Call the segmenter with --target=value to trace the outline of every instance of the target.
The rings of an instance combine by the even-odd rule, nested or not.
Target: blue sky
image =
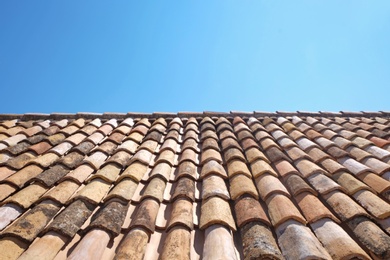
[[[239,111],[333,111],[390,110],[390,1],[272,1],[268,0],[244,1],[217,0],[213,1],[82,1],[0,1],[0,80],[1,92],[0,113],[61,112],[120,112]]]

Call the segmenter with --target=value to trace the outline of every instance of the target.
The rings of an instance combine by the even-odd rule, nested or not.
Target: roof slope
[[[390,259],[390,120],[387,112],[353,113],[282,113],[241,112],[221,113],[204,113],[104,114],[0,115],[0,259],[7,259],[207,259],[255,259],[260,258],[281,259]]]

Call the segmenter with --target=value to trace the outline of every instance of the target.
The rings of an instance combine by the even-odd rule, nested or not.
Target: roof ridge
[[[244,117],[248,117],[252,116],[257,117],[266,117],[289,116],[310,116],[333,117],[342,117],[381,116],[390,117],[390,111],[342,111],[336,112],[320,111],[316,112],[306,111],[274,111],[276,112],[259,111],[255,111],[250,112],[242,111],[218,112],[214,111],[192,112],[187,112],[183,111],[175,113],[173,112],[155,112],[151,113],[135,112],[122,113],[110,112],[101,113],[89,112],[67,113],[35,113],[15,114],[11,113],[9,114],[5,113],[0,115],[0,120],[19,119],[23,120],[56,119],[76,119],[80,118],[93,119],[97,118],[110,119],[114,118],[119,119],[124,119],[129,117],[136,118],[170,118],[177,117],[181,118],[194,117],[222,117],[220,116],[233,117],[237,116]]]

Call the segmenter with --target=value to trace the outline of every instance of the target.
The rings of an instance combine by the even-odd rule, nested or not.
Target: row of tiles
[[[334,197],[332,205],[332,198],[325,201],[334,207],[333,210],[337,212],[344,220],[350,220],[354,217],[360,216],[373,217],[366,213],[363,213],[365,209],[352,211],[352,216],[349,208],[343,215],[344,205],[340,206],[340,209],[336,210],[338,204],[338,200],[349,202],[350,198],[343,193],[345,191],[342,186],[333,184],[329,178],[325,179],[326,175],[324,172],[318,172],[318,169],[310,169],[316,166],[310,163],[310,157],[307,153],[304,158],[298,157],[298,162],[294,164],[301,172],[296,171],[290,162],[289,158],[272,148],[283,149],[287,147],[277,145],[273,140],[275,140],[280,144],[282,139],[276,129],[273,125],[278,126],[273,123],[266,124],[267,130],[258,123],[249,124],[251,129],[241,119],[236,119],[234,130],[227,120],[219,120],[224,122],[219,122],[217,132],[212,120],[206,120],[200,125],[201,146],[196,143],[199,141],[198,136],[197,122],[194,120],[186,125],[184,131],[182,131],[180,122],[170,125],[173,131],[167,131],[163,128],[167,126],[163,121],[153,125],[161,127],[154,127],[156,131],[153,131],[153,127],[149,129],[144,129],[151,126],[145,121],[135,126],[130,132],[137,133],[141,136],[149,133],[151,137],[139,138],[136,140],[128,134],[128,141],[137,142],[142,142],[138,148],[131,151],[125,149],[117,151],[110,158],[110,160],[101,159],[102,163],[98,164],[85,160],[81,161],[81,165],[76,168],[72,173],[84,166],[91,169],[86,173],[85,169],[78,171],[84,173],[87,177],[102,166],[103,167],[94,174],[94,178],[88,178],[87,185],[81,190],[88,190],[74,197],[71,201],[76,201],[83,200],[89,203],[99,203],[102,198],[91,198],[92,194],[96,194],[96,190],[100,190],[103,185],[102,183],[107,184],[113,183],[121,170],[120,167],[124,168],[130,162],[130,166],[119,176],[126,176],[126,171],[129,173],[128,178],[124,177],[118,179],[118,183],[113,191],[123,183],[122,187],[135,187],[136,185],[129,185],[130,182],[136,183],[142,181],[137,187],[142,187],[142,182],[146,183],[146,187],[156,187],[149,190],[153,193],[165,186],[161,183],[170,183],[169,181],[176,183],[184,182],[183,180],[189,179],[184,176],[191,177],[199,183],[198,176],[201,177],[202,194],[201,223],[203,214],[206,225],[199,224],[202,229],[214,227],[217,223],[224,224],[234,231],[236,229],[232,215],[227,200],[230,199],[228,190],[216,191],[207,186],[222,187],[224,183],[223,179],[228,177],[230,186],[230,194],[237,203],[234,205],[239,205],[243,204],[245,209],[251,208],[266,209],[274,227],[280,228],[284,224],[290,221],[297,221],[297,223],[291,223],[288,227],[297,226],[301,229],[305,229],[306,220],[298,210],[294,211],[288,210],[295,207],[293,203],[294,200],[300,200],[299,207],[307,219],[311,222],[327,219],[326,224],[322,223],[321,226],[330,226],[332,230],[338,227],[335,223],[339,222],[337,218],[325,207],[319,211],[322,215],[312,211],[309,206],[322,205],[317,203],[317,192],[310,187],[298,174],[303,174],[316,189],[324,196],[331,193],[328,197]],[[386,211],[388,204],[379,197],[375,195],[375,191],[368,186],[364,187],[363,183],[358,182],[363,188],[356,188],[354,194],[358,193],[362,201],[369,201],[373,198],[380,205],[375,205],[369,209],[371,213],[378,209],[383,209],[381,213],[376,212],[375,218],[384,219],[388,217],[388,210]],[[270,223],[265,213],[261,214],[256,213],[253,217],[243,216],[244,221],[240,224],[248,224],[248,218],[252,222],[259,222],[252,228],[257,231],[263,222],[271,227]],[[153,208],[158,209],[158,204],[161,203],[161,197],[149,195],[143,197],[139,211],[144,207],[149,209],[154,202],[158,202]],[[174,155],[172,158],[172,153],[177,156],[178,152],[176,147],[172,143],[181,144],[182,147],[180,155],[179,166],[176,170],[168,172],[166,169],[170,167],[174,169],[176,165],[176,161]],[[287,182],[286,186],[291,190],[295,190],[293,194],[295,199],[292,201],[289,193],[282,183],[277,177],[283,177],[284,182]],[[142,166],[146,166],[147,163],[154,169],[148,174],[140,174]],[[282,249],[284,256],[292,256],[294,252],[288,252],[288,247],[283,247],[283,242],[279,241],[279,245]],[[342,172],[338,178],[351,182],[351,175],[346,172]],[[111,124],[112,128],[105,131],[104,133],[102,129],[96,130],[94,134],[90,133],[89,140],[95,133],[106,134],[111,132],[115,126]],[[257,191],[251,179],[252,176],[255,180],[256,185],[261,196],[261,201],[266,203],[262,205],[259,203]],[[146,224],[140,225],[142,228],[149,227],[150,232],[154,232],[154,222]],[[129,154],[128,158],[124,159],[120,156],[115,159],[115,155],[124,151]],[[364,217],[358,224],[365,223],[365,225],[370,225],[374,223]],[[38,167],[35,161],[33,164],[22,164],[21,168]],[[220,216],[215,216],[215,208],[227,213]],[[123,128],[127,123],[120,126],[122,130],[114,131],[110,134],[110,137],[119,132],[123,133]],[[47,178],[50,183],[46,183],[47,187],[54,184],[58,180],[58,176],[54,181]],[[239,213],[248,211],[237,210],[235,215],[238,222],[240,218]],[[104,152],[98,150],[92,153],[89,157],[93,157],[94,154],[107,152],[105,149]],[[161,148],[157,149],[158,143],[162,142],[161,137],[165,137]],[[100,193],[104,196],[111,186],[109,186]],[[112,171],[116,172],[110,179],[106,175]],[[7,168],[13,167],[18,170],[14,165],[19,164],[5,164]],[[193,174],[200,171],[192,170],[198,167],[202,169],[200,174]],[[292,137],[290,140],[294,140],[294,134],[290,134],[295,131],[286,132]],[[8,198],[8,202],[12,202],[18,204],[17,200]],[[185,149],[188,139],[193,143],[187,146],[190,149]],[[305,146],[297,142],[298,145],[290,146],[294,148]],[[16,184],[8,181],[4,181],[4,185],[9,185]],[[187,195],[182,195],[189,202],[193,201]],[[277,172],[269,165],[270,158]],[[201,147],[201,160],[197,159],[200,148]],[[165,150],[171,152],[169,156],[163,155]],[[221,165],[222,162],[226,165],[228,174]],[[189,156],[182,156],[187,151],[191,151]],[[276,245],[273,251],[281,253]],[[262,149],[267,155],[266,157],[260,150],[259,142]],[[236,135],[243,146],[239,145],[236,140]],[[107,142],[111,142],[108,137],[100,146]],[[211,196],[203,195],[211,190]],[[142,216],[136,215],[135,219],[142,219]],[[262,137],[268,135],[271,137],[270,132],[274,138],[270,138]],[[377,227],[376,233],[383,235]],[[252,171],[249,170],[245,163],[249,164]],[[104,170],[111,165],[114,166],[109,170]],[[174,134],[169,135],[170,132],[176,132],[176,139]],[[77,143],[67,141],[72,145],[77,145]],[[138,170],[128,170],[135,166]],[[77,181],[81,184],[86,178]],[[144,126],[143,132],[141,131],[139,126]],[[176,140],[168,145],[166,144],[171,140]],[[244,242],[245,236],[249,231],[242,235]],[[68,150],[59,154],[63,154],[71,148],[68,144]],[[103,170],[107,174],[99,175]],[[154,178],[153,170],[155,171],[157,178]],[[178,178],[173,176],[180,176],[180,172],[183,178]],[[364,256],[364,251],[360,250],[360,254]],[[272,241],[272,232],[269,232],[271,236],[269,240]],[[116,142],[121,145],[127,142]],[[157,154],[156,159],[154,159],[153,153]],[[221,230],[225,227],[220,227],[215,230]],[[18,185],[18,187],[25,185],[25,181],[24,183]],[[319,253],[326,256],[325,251]],[[324,244],[325,237],[320,241]],[[295,158],[289,154],[287,149],[287,153],[291,158]],[[140,177],[134,177],[134,172]],[[68,182],[77,180],[71,178]],[[315,234],[321,237],[321,232]],[[101,127],[110,125],[110,122]],[[44,183],[40,178],[32,180],[39,180]],[[30,157],[28,160],[23,160],[32,162]],[[386,188],[380,192],[388,191]],[[137,203],[137,198],[132,201]],[[303,141],[303,137],[297,139]],[[312,147],[306,147],[305,151]],[[303,167],[299,166],[303,161]],[[133,196],[127,196],[128,200]],[[74,150],[80,152],[79,148]],[[71,154],[69,152],[64,158]],[[80,174],[73,174],[79,177]],[[188,224],[187,228],[192,229]],[[312,253],[310,250],[305,253]],[[146,145],[148,141],[153,141]],[[21,158],[19,154],[16,158]],[[11,177],[16,175],[11,173]],[[287,228],[282,233],[287,232]],[[136,232],[141,232],[135,228]],[[242,152],[245,151],[245,157]],[[355,182],[358,180],[352,178]],[[21,228],[17,226],[16,230]],[[130,131],[130,123],[128,126]],[[220,152],[222,152],[223,160]],[[127,159],[127,163],[123,164]],[[205,173],[202,175],[203,169]],[[168,198],[165,202],[169,202]],[[257,205],[254,208],[253,204]],[[315,216],[310,217],[310,214]],[[6,160],[8,162],[13,160]],[[209,169],[207,174],[207,167]],[[59,172],[57,170],[52,172]],[[124,184],[125,181],[129,183]],[[34,187],[32,185],[27,187]],[[62,181],[58,186],[63,183]],[[181,165],[183,169],[180,169]],[[123,201],[123,197],[120,197]],[[141,205],[148,204],[145,206]],[[154,161],[154,163],[149,162]]]

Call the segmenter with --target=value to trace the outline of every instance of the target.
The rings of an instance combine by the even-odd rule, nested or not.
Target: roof
[[[123,259],[256,259],[260,258],[281,259],[390,259],[390,113],[386,112],[274,112],[232,112],[126,114],[104,113],[0,115],[0,244],[0,259]]]

